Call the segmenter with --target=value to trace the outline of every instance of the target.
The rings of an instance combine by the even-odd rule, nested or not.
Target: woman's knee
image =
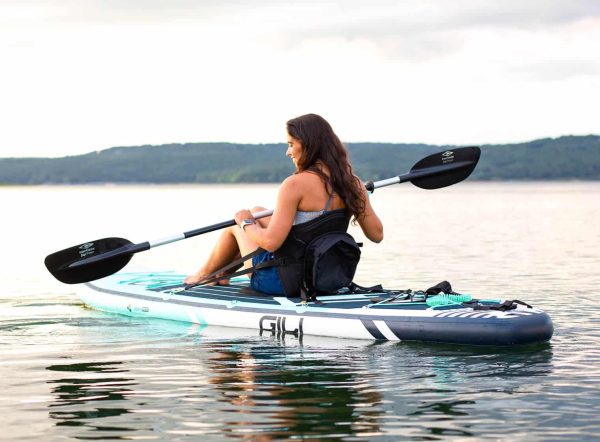
[[[235,237],[235,235],[240,228],[239,227],[236,223],[235,225],[227,227],[227,228],[223,230],[223,234],[226,235],[230,235]]]
[[[268,217],[260,218],[258,221],[260,225],[262,228],[266,228],[271,218],[270,216]],[[256,206],[251,209],[251,213],[255,214],[259,212],[264,212],[262,211],[268,210],[267,209],[261,206]]]

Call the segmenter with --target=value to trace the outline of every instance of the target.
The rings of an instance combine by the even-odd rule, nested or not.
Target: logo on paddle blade
[[[95,251],[94,243],[93,242],[89,242],[79,246],[79,253],[81,258],[83,258],[90,255],[94,253]]]
[[[442,163],[445,164],[454,161],[454,152],[452,151],[446,151],[441,154],[442,158]]]

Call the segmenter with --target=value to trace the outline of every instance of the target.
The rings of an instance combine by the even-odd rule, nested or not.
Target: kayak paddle
[[[113,274],[125,267],[134,254],[156,247],[235,225],[235,219],[222,222],[161,239],[135,244],[126,239],[114,237],[100,239],[88,242],[50,254],[45,259],[45,264],[50,273],[61,282],[69,284],[76,284],[95,280]],[[422,189],[434,189],[446,187],[457,183],[467,178],[475,168],[481,153],[479,147],[462,147],[427,156],[415,164],[410,172],[396,177],[375,182],[371,181],[365,183],[366,189],[371,192],[378,188],[409,181]],[[272,215],[272,209],[253,214],[255,220]]]
[[[373,183],[370,181],[365,183],[365,187],[371,192],[376,188],[409,181],[416,186],[425,189],[436,189],[450,186],[464,180],[470,175],[477,165],[481,152],[479,147],[462,147],[427,156],[415,164],[409,172],[403,175]]]

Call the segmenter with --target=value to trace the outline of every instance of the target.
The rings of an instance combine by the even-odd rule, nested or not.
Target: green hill
[[[249,182],[279,182],[293,172],[293,165],[285,155],[286,144],[275,144],[188,143],[153,146],[118,147],[82,155],[59,158],[0,158],[0,184],[71,184],[111,182],[118,183],[226,183]],[[566,136],[554,139],[543,139],[517,144],[482,146],[482,158],[471,178],[477,180],[600,180],[600,136]],[[429,154],[453,147],[415,144],[347,143],[355,171],[364,179],[377,179],[388,178],[408,171],[416,161]]]

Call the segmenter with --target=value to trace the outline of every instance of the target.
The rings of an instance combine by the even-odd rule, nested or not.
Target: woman
[[[367,192],[360,179],[353,174],[346,149],[326,120],[316,114],[307,114],[287,122],[288,144],[286,155],[291,158],[296,168],[296,172],[282,182],[272,217],[255,220],[251,213],[266,210],[258,206],[251,211],[244,209],[235,214],[236,225],[224,230],[206,263],[194,274],[187,277],[184,282],[189,285],[201,282],[209,275],[240,257],[248,254],[260,247],[266,251],[244,263],[244,268],[250,268],[257,264],[274,258],[272,254],[281,247],[293,226],[310,221],[332,210],[343,209],[359,224],[366,237],[373,242],[380,242],[383,238],[383,225],[370,204]],[[275,267],[252,271],[251,285],[255,290],[275,295],[284,293]],[[224,278],[220,283],[227,284],[228,280]]]

